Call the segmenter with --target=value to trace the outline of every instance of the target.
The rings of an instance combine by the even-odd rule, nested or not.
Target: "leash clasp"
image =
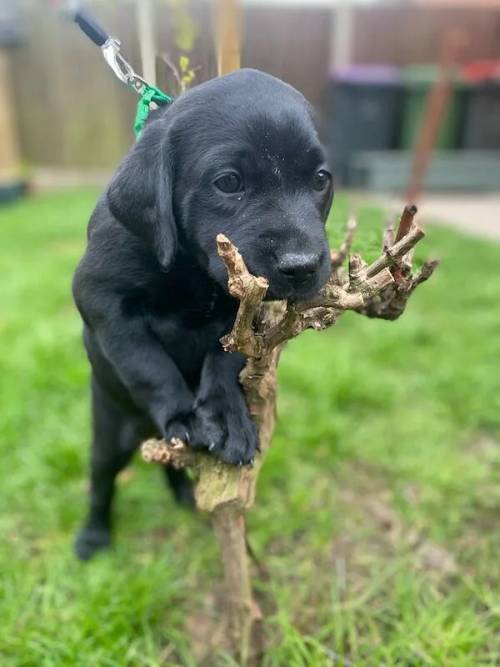
[[[70,6],[70,13],[75,21],[90,40],[95,44],[100,47],[104,58],[109,66],[120,81],[133,89],[139,96],[136,115],[134,123],[134,129],[137,137],[139,136],[149,115],[152,105],[159,106],[170,104],[173,100],[171,97],[158,88],[149,84],[133,70],[131,66],[120,53],[121,44],[119,40],[111,36],[88,14],[79,9],[79,0],[70,0],[70,4],[75,6]]]
[[[119,80],[130,86],[140,95],[145,91],[147,85],[143,78],[139,76],[121,54],[120,49],[121,44],[119,40],[110,36],[101,47],[104,58]]]

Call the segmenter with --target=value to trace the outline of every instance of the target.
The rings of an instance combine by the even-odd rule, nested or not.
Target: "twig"
[[[345,238],[338,251],[334,250],[331,251],[331,256],[332,270],[334,271],[342,266],[347,258],[349,256],[357,226],[355,217],[352,214],[348,220]]]
[[[416,204],[406,205],[401,216],[395,240],[397,242],[401,240],[410,230],[413,224],[414,218],[418,211]]]
[[[143,459],[147,462],[154,462],[172,466],[176,468],[186,467],[195,465],[197,461],[197,454],[187,446],[184,442],[174,437],[169,443],[162,440],[150,439],[142,443],[141,452]]]
[[[248,357],[260,357],[262,353],[261,346],[261,340],[256,336],[253,324],[256,315],[265,297],[269,285],[265,278],[253,276],[248,270],[239,252],[223,234],[219,234],[216,239],[219,254],[226,266],[228,273],[228,287],[231,295],[240,300],[240,304],[232,331],[221,340],[223,346],[226,351],[238,351]]]
[[[387,248],[384,254],[369,266],[366,270],[366,275],[368,278],[378,274],[382,269],[396,264],[398,260],[408,253],[425,235],[423,231],[415,225],[404,236],[391,247]]]

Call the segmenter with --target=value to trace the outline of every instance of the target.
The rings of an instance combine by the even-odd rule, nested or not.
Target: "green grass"
[[[259,483],[258,504],[249,516],[250,539],[269,572],[269,581],[255,580],[266,617],[266,667],[323,667],[328,665],[486,667],[500,664],[500,483],[500,297],[499,246],[432,227],[421,251],[443,257],[443,264],[435,278],[416,293],[405,316],[396,323],[373,321],[348,313],[329,333],[306,333],[285,350],[280,371],[279,425]],[[199,654],[214,622],[214,590],[217,595],[220,567],[208,522],[176,508],[164,488],[159,469],[137,462],[120,481],[115,550],[82,566],[71,554],[72,536],[84,513],[89,430],[87,364],[80,341],[80,323],[70,299],[70,277],[84,246],[86,220],[98,193],[86,190],[38,197],[0,210],[0,491],[0,664],[4,667],[59,667],[190,666],[202,664]],[[377,209],[363,208],[358,246],[375,255],[382,215]],[[348,209],[346,200],[338,200],[330,226],[336,239]],[[208,665],[232,664],[222,657],[209,660]]]

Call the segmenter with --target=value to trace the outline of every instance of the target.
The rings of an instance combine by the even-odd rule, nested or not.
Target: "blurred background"
[[[357,214],[360,229],[355,245],[369,260],[378,256],[383,225],[409,199],[418,202],[427,237],[416,251],[417,264],[429,254],[442,259],[438,273],[415,293],[404,316],[396,322],[370,321],[348,312],[331,331],[306,333],[286,348],[280,369],[279,425],[260,479],[257,504],[249,519],[250,540],[265,568],[254,573],[259,600],[265,612],[266,667],[387,666],[493,667],[500,664],[500,77],[500,0],[248,0],[237,3],[226,0],[103,0],[86,4],[93,16],[122,43],[122,53],[136,70],[171,95],[240,65],[268,71],[297,87],[315,106],[333,168],[337,194],[328,226],[332,246],[339,243],[350,211]],[[88,368],[80,340],[81,325],[70,295],[71,276],[84,249],[87,220],[106,181],[132,143],[136,96],[113,76],[100,52],[67,17],[74,4],[39,0],[0,0],[0,609],[0,662],[3,666],[214,666],[235,664],[210,648],[220,595],[220,565],[208,525],[175,506],[162,489],[160,475],[139,461],[120,477],[116,549],[84,568],[71,554],[71,540],[85,509],[89,429]]]
[[[433,120],[426,113],[427,96],[445,71],[451,82],[439,119],[439,130],[430,147],[438,150],[422,181],[428,191],[487,192],[498,190],[500,167],[500,4],[494,0],[428,0],[391,2],[310,0],[276,1],[250,0],[241,3],[241,33],[237,38],[242,64],[270,72],[297,87],[314,104],[320,115],[338,186],[381,192],[403,193],[411,181],[413,157],[424,122]],[[62,16],[63,3],[32,0],[0,0],[0,39],[2,132],[1,179],[4,192],[16,184],[15,172],[21,170],[21,180],[37,184],[50,178],[65,180],[96,177],[98,170],[112,169],[130,145],[130,131],[136,99],[110,75],[102,60],[100,50]],[[155,74],[159,87],[176,92],[170,65],[185,57],[194,71],[193,84],[217,75],[213,2],[198,0],[146,2],[104,1],[87,5],[110,33],[121,38],[127,59],[136,70]],[[149,47],[141,49],[139,22],[142,13],[146,24],[140,25]]]

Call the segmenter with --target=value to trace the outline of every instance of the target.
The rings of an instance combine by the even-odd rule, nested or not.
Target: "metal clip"
[[[138,94],[142,94],[147,85],[143,78],[135,73],[133,69],[120,53],[120,41],[115,38],[109,38],[101,47],[104,57],[107,63],[111,68],[119,80],[133,88]]]

